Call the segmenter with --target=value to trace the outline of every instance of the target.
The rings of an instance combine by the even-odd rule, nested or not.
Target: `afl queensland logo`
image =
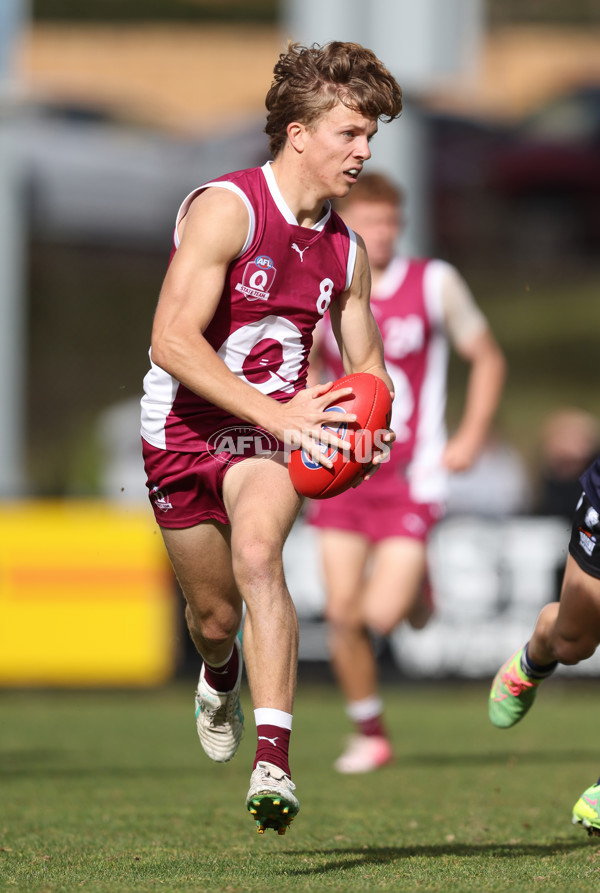
[[[260,255],[255,258],[246,265],[243,275],[241,283],[236,284],[235,289],[243,293],[249,301],[261,300],[265,301],[269,299],[271,289],[276,273],[276,269],[271,258],[266,255]]]
[[[163,512],[167,512],[173,508],[173,506],[166,490],[162,490],[157,486],[155,485],[150,487],[150,496],[154,501],[156,508]]]
[[[330,424],[321,426],[325,429],[332,432],[343,440],[347,429],[347,423],[341,423],[336,426]],[[339,451],[337,447],[326,444],[319,443],[320,453],[332,461]],[[302,462],[305,467],[310,470],[316,470],[322,467],[320,464],[313,460],[305,450],[301,450],[301,456]],[[338,406],[332,406],[327,408],[327,412],[337,412],[344,413],[346,410]]]

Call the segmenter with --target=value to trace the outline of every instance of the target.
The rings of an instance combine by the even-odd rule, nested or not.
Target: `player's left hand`
[[[479,443],[477,443],[471,438],[458,433],[448,440],[442,458],[442,463],[446,469],[455,473],[468,470],[474,463],[480,451]]]
[[[388,461],[393,444],[396,438],[396,434],[392,429],[388,429],[382,437],[382,443],[381,447],[377,449],[370,463],[368,463],[367,468],[363,475],[352,485],[354,488],[358,486],[363,482],[371,479],[379,469],[383,463]]]

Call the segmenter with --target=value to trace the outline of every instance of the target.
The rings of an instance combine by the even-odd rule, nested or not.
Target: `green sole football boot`
[[[274,829],[279,835],[283,835],[299,811],[299,803],[294,793],[295,786],[289,777],[278,767],[265,761],[259,761],[251,776],[250,787],[246,800],[246,806],[256,823],[257,827],[257,832],[262,834],[267,829]]]

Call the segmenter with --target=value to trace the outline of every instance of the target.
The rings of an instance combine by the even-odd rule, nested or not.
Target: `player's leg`
[[[426,578],[427,558],[425,542],[407,537],[391,537],[382,540],[374,546],[372,569],[365,587],[363,599],[365,620],[369,628],[382,635],[387,636],[403,621],[411,614],[418,599]]]
[[[349,700],[348,711],[357,726],[357,734],[350,741],[346,750],[335,764],[339,772],[350,773],[368,772],[387,764],[393,757],[392,745],[386,732],[383,715],[383,703],[377,687],[377,670],[370,632],[387,635],[411,612],[424,579],[426,562],[424,544],[411,539],[395,538],[385,540],[371,548],[371,560],[369,570],[363,582],[360,598],[360,627],[365,645],[365,656],[359,664],[355,659],[356,648],[346,648],[346,672],[349,677],[361,670],[362,696],[360,700]],[[360,690],[357,683],[354,692],[356,698]],[[346,683],[346,692],[350,690]]]
[[[329,528],[319,531],[319,544],[326,595],[326,616],[329,626],[329,641],[332,666],[347,701],[358,701],[371,696],[376,688],[376,669],[370,637],[363,618],[362,597],[370,546],[369,541],[359,533]]]
[[[163,536],[171,562],[186,601],[186,618],[191,637],[203,661],[196,694],[196,719],[199,738],[207,755],[218,762],[225,762],[232,758],[237,750],[243,731],[243,714],[240,703],[242,660],[240,645],[236,637],[242,619],[242,602],[233,577],[229,541],[229,527],[210,520],[184,529],[162,529]]]
[[[239,590],[246,605],[244,636],[247,672],[253,697],[262,706],[291,710],[295,691],[298,631],[296,612],[284,578],[282,554],[285,541],[301,506],[301,499],[291,485],[286,466],[278,459],[249,459],[232,466],[225,476],[223,488],[224,500],[231,523],[231,542],[233,573]]]
[[[388,635],[402,622],[406,620],[416,629],[423,629],[433,612],[433,608],[427,571],[427,542],[431,531],[443,514],[442,506],[436,503],[418,503],[413,500],[404,481],[399,486],[393,479],[390,483],[390,499],[372,516],[371,537],[374,544],[373,567],[364,596],[365,616],[368,627],[382,635]]]
[[[600,579],[592,576],[581,569],[570,554],[567,561],[560,606],[555,622],[540,640],[531,643],[536,655],[553,654],[559,663],[570,665],[590,657],[594,653],[600,642]],[[584,791],[573,808],[572,822],[584,825],[590,835],[600,836],[600,778],[596,783]]]
[[[142,440],[144,461],[148,482],[149,497],[171,561],[186,601],[186,618],[191,637],[199,652],[207,663],[221,668],[234,649],[233,645],[242,614],[242,602],[236,588],[231,566],[228,518],[220,495],[219,478],[224,466],[207,453],[182,453],[156,448]]]
[[[280,457],[270,459],[249,459],[232,466],[224,476],[223,497],[231,523],[232,567],[237,586],[246,606],[244,629],[244,654],[257,727],[257,746],[247,803],[248,808],[256,819],[259,832],[271,826],[282,833],[299,809],[291,780],[288,755],[296,680],[298,645],[298,626],[296,612],[285,582],[282,555],[284,543],[301,506],[301,500],[291,484],[287,468]]]
[[[600,643],[600,559],[597,546],[600,524],[598,513],[583,493],[575,515],[559,610],[556,619],[543,639],[531,642],[536,654],[551,653],[560,664],[573,664],[592,656]],[[600,836],[600,780],[584,791],[573,807],[572,821],[584,826],[590,835]]]
[[[162,529],[163,538],[174,570],[186,602],[186,619],[191,637],[198,651],[209,664],[220,664],[230,652],[242,618],[242,602],[236,586],[231,565],[230,532],[227,526],[214,521],[209,521],[182,529]]]
[[[173,567],[186,601],[186,618],[191,636],[203,660],[196,696],[196,723],[202,746],[212,759],[225,762],[235,754],[243,731],[243,717],[239,698],[242,668],[241,652],[235,640],[242,616],[242,602],[232,573],[227,516],[219,491],[219,474],[222,467],[207,453],[188,454],[155,448],[143,440],[143,451],[149,497]]]
[[[588,542],[594,543],[598,533],[597,514],[583,496],[575,515],[559,603],[547,604],[540,613],[531,640],[521,648],[500,668],[493,681],[489,699],[489,715],[493,724],[500,728],[510,728],[525,715],[534,702],[540,683],[552,673],[558,663],[574,664],[591,656],[600,642],[600,560],[594,548],[589,555]]]
[[[499,670],[492,685],[489,702],[489,713],[491,721],[499,728],[509,728],[522,719],[534,702],[538,688],[542,681],[550,675],[558,664],[572,665],[591,656],[600,642],[600,579],[592,577],[579,567],[573,556],[568,554],[561,593],[560,602],[546,605],[540,613],[531,639],[510,658]]]
[[[560,602],[547,605],[542,609],[530,641],[517,651],[499,670],[492,685],[489,703],[490,720],[500,728],[510,728],[525,715],[533,703],[540,683],[552,673],[558,663],[572,665],[591,656],[600,642],[600,579],[591,576],[582,569],[570,554],[567,559]]]
[[[377,690],[377,665],[370,633],[364,621],[363,594],[371,547],[369,540],[357,532],[325,528],[320,531],[319,538],[327,599],[326,614],[329,625],[329,640],[332,668],[345,698],[347,711],[356,731],[350,738],[344,751],[334,764],[338,771],[347,774],[367,772],[377,768],[391,759],[391,747],[383,726],[382,716],[383,706]]]
[[[592,656],[600,643],[600,579],[593,577],[579,566],[572,555],[568,555],[559,603],[546,606],[541,613],[529,644],[529,654],[534,662],[544,664],[554,661],[566,665],[573,665]]]
[[[560,663],[569,665],[574,664],[591,656],[600,643],[600,579],[592,576],[581,569],[571,555],[568,556],[560,606],[555,622],[539,642],[532,639],[532,648],[537,647],[536,654],[552,653]],[[584,791],[573,807],[572,822],[584,826],[590,835],[600,836],[600,778],[596,783]]]

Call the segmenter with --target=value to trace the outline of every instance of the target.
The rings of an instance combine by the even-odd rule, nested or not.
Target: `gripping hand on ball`
[[[278,422],[269,429],[292,449],[301,448],[316,462],[330,469],[333,463],[321,447],[325,445],[348,451],[351,447],[350,442],[336,434],[335,429],[341,424],[349,425],[357,421],[356,414],[337,411],[327,411],[326,408],[332,401],[330,392],[333,382],[327,382],[300,391],[291,400],[284,404],[279,404]],[[336,399],[350,395],[353,389],[349,387],[335,391]]]

